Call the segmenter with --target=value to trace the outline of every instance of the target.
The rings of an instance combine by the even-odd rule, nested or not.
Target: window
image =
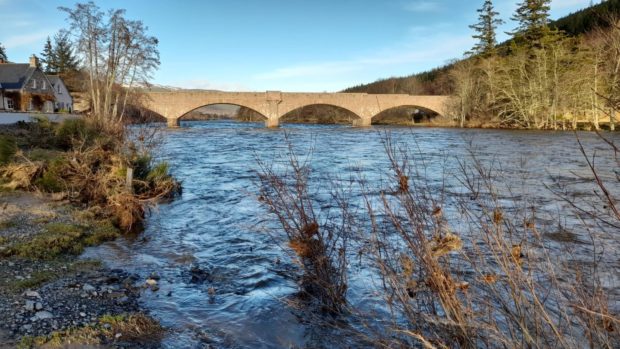
[[[37,81],[38,80],[34,79],[32,81],[32,89],[36,89],[37,87]]]
[[[60,84],[57,85],[57,90],[58,94],[62,94],[62,90]]]
[[[46,89],[46,81],[44,80],[42,81],[42,85],[41,89],[44,90]]]
[[[9,98],[7,98],[6,101],[7,105],[7,109],[13,110],[14,108],[14,104],[13,99]]]

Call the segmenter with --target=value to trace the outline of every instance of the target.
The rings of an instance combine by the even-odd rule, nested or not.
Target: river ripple
[[[88,250],[84,257],[101,257],[110,267],[124,269],[146,277],[154,271],[161,276],[159,292],[145,291],[142,302],[166,326],[173,330],[163,344],[167,347],[200,347],[207,341],[217,347],[265,348],[315,346],[322,333],[301,321],[283,302],[296,290],[296,283],[285,275],[290,265],[276,238],[265,232],[277,229],[276,220],[259,206],[256,199],[256,157],[271,161],[286,151],[285,129],[299,154],[314,149],[310,158],[315,183],[324,183],[336,177],[346,181],[357,169],[375,186],[387,173],[388,164],[382,144],[383,133],[388,131],[394,140],[408,145],[427,165],[426,177],[439,186],[447,168],[447,176],[458,168],[458,160],[467,159],[471,147],[484,164],[500,167],[507,178],[503,181],[512,192],[502,199],[508,201],[529,195],[542,212],[546,212],[551,225],[556,214],[569,208],[555,198],[540,183],[552,184],[554,178],[561,178],[577,197],[591,198],[593,188],[585,178],[591,177],[587,165],[579,153],[574,133],[519,131],[471,130],[428,128],[354,128],[330,125],[287,125],[280,129],[266,129],[260,124],[225,122],[191,122],[178,129],[164,131],[164,141],[161,147],[162,158],[170,163],[172,173],[183,182],[183,196],[170,203],[160,205],[148,219],[145,232],[134,239],[123,239]],[[350,297],[353,304],[362,306],[378,298],[367,287],[369,275],[362,268],[351,266]],[[617,168],[607,149],[592,133],[580,133],[589,153],[598,152],[596,163],[607,175]],[[611,256],[610,270],[618,270],[620,243],[614,234],[600,233]],[[193,264],[209,271],[209,279],[204,283],[192,283],[189,271]],[[587,237],[575,235],[551,235],[560,244],[576,244]],[[458,181],[449,181],[445,188],[456,195],[461,191]],[[610,289],[618,282],[618,274],[611,272],[609,284]],[[323,344],[329,346],[337,337],[323,336]],[[216,291],[214,296],[208,295],[211,287]],[[618,195],[618,186],[610,188]]]

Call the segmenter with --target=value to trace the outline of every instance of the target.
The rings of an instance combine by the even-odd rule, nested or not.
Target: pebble
[[[28,311],[34,311],[35,309],[35,302],[30,300],[27,300],[24,306],[24,308]]]
[[[47,311],[40,311],[36,313],[34,317],[31,318],[32,321],[36,321],[41,320],[50,319],[54,317],[53,314]]]
[[[69,328],[82,326],[89,323],[96,324],[98,317],[102,314],[109,314],[130,313],[139,309],[136,300],[139,295],[139,290],[135,286],[139,278],[120,271],[115,273],[108,270],[89,270],[80,274],[72,272],[61,278],[24,292],[6,295],[0,295],[0,337],[2,337],[2,331],[6,331],[9,340],[17,340],[25,335],[34,336],[47,336],[52,331],[61,331]],[[32,274],[32,268],[39,271],[46,270],[51,270],[47,262],[31,261],[26,262],[15,261],[12,268],[8,268],[8,262],[0,261],[0,275],[24,275]],[[150,279],[157,281],[158,275],[152,274]],[[159,287],[159,281],[154,286]],[[1,347],[4,340],[0,340]],[[16,276],[10,276],[15,280]]]
[[[39,293],[35,291],[27,291],[24,293],[25,297],[30,298],[36,298],[41,299],[41,297]]]

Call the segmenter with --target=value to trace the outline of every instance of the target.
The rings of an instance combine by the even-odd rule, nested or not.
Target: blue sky
[[[161,67],[154,77],[154,83],[179,87],[247,91],[281,90],[286,91],[337,91],[350,86],[392,76],[402,76],[429,69],[460,56],[474,44],[468,25],[474,23],[483,0],[158,0],[107,0],[95,2],[103,9],[126,8],[128,18],[143,20],[152,34],[160,39]],[[10,60],[16,62],[26,62],[32,53],[41,53],[45,38],[66,26],[64,13],[57,10],[58,5],[72,7],[76,1],[50,0],[0,0],[0,42],[5,46]],[[552,17],[556,18],[587,6],[591,0],[552,0]],[[507,22],[502,31],[511,30],[515,25],[509,20],[518,0],[495,0],[496,8]]]

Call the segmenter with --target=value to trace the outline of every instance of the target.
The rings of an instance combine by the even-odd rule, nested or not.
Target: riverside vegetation
[[[56,42],[77,55],[71,60],[91,63],[79,67],[91,114],[57,124],[41,118],[29,123],[20,123],[0,128],[0,186],[3,205],[0,239],[0,310],[0,345],[17,345],[23,347],[58,347],[94,345],[154,347],[164,331],[156,321],[141,313],[137,301],[140,294],[140,282],[136,276],[102,267],[97,261],[82,261],[78,259],[85,247],[97,245],[140,230],[148,209],[159,200],[170,198],[180,192],[181,185],[168,172],[168,164],[154,161],[152,153],[158,139],[154,128],[126,127],[124,117],[128,101],[138,99],[134,82],[146,80],[159,63],[156,39],[147,35],[145,26],[139,21],[127,20],[122,9],[104,13],[91,1],[71,8],[61,8],[67,15],[71,30],[63,32]],[[70,69],[64,64],[58,64],[60,58],[50,47],[45,61],[47,70]],[[157,277],[154,273],[145,285],[157,292]],[[107,47],[109,51],[92,51],[93,47]]]
[[[290,145],[287,155],[270,165],[259,160],[259,200],[279,221],[289,243],[287,249],[299,266],[301,295],[310,301],[305,307],[306,318],[349,335],[355,346],[391,348],[418,347],[433,348],[617,348],[620,344],[620,320],[615,280],[614,251],[602,252],[604,244],[596,232],[617,233],[620,221],[617,205],[617,190],[607,190],[620,184],[618,147],[605,138],[600,139],[601,145],[606,145],[616,167],[600,171],[584,149],[580,147],[590,171],[589,181],[578,185],[595,190],[598,199],[593,202],[574,197],[560,178],[553,186],[534,188],[551,191],[560,203],[567,203],[560,216],[547,217],[527,200],[529,194],[512,189],[503,183],[500,169],[480,162],[473,148],[469,159],[460,159],[458,169],[444,168],[445,179],[429,180],[424,155],[412,150],[404,143],[394,143],[388,133],[383,139],[390,166],[386,182],[376,189],[376,183],[368,183],[361,172],[349,178],[334,178],[331,185],[313,183],[311,157],[299,157]],[[348,279],[353,265],[366,260],[376,278],[375,293],[385,301],[363,311],[347,301]],[[590,255],[583,260],[572,254],[570,245],[555,245],[548,237],[570,233],[559,225],[545,223],[571,221],[572,231],[585,235],[584,247]],[[450,180],[461,182],[463,190],[456,192],[445,189]]]
[[[453,126],[543,129],[575,129],[584,125],[597,129],[604,125],[614,130],[620,102],[620,0],[608,0],[553,22],[549,20],[549,1],[521,1],[513,18],[518,26],[509,40],[499,45],[495,42],[497,26],[502,23],[494,9],[493,2],[487,0],[479,11],[479,22],[470,27],[475,31],[474,37],[478,42],[464,58],[437,69],[403,78],[392,78],[350,88],[346,92],[432,94],[456,96],[452,114]]]
[[[0,178],[4,205],[2,229],[0,233],[0,273],[4,276],[0,288],[3,299],[0,308],[9,307],[2,315],[4,329],[11,331],[6,341],[21,337],[21,346],[26,347],[44,345],[61,347],[70,343],[77,345],[140,342],[143,346],[160,337],[162,331],[155,321],[139,312],[137,278],[118,271],[107,270],[95,262],[83,262],[76,259],[87,246],[95,246],[140,229],[146,210],[158,200],[174,196],[180,189],[180,184],[169,175],[167,164],[154,162],[144,143],[130,141],[123,127],[104,126],[92,119],[70,119],[56,125],[42,118],[32,123],[24,123],[3,127],[0,131]],[[116,316],[113,324],[106,320],[107,314]],[[126,175],[130,168],[134,177]],[[30,309],[28,303],[36,304]]]

